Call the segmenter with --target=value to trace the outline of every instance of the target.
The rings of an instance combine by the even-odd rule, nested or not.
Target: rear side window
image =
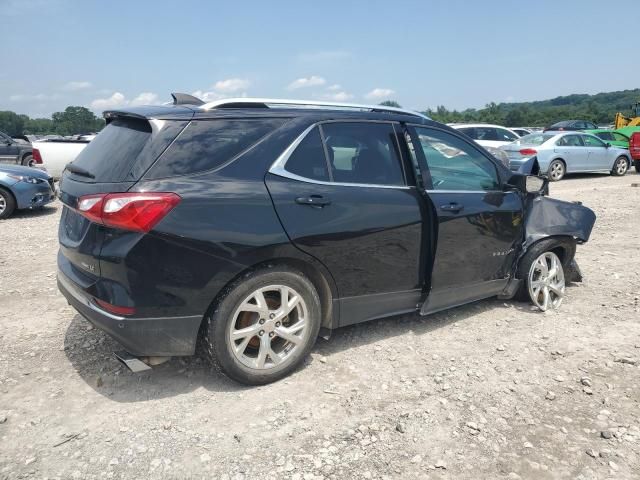
[[[470,138],[475,140],[476,139],[477,139],[475,128],[471,128],[473,127],[469,128],[460,128],[459,130]]]
[[[566,135],[557,140],[556,145],[559,146],[576,147],[580,147],[584,146],[582,141],[579,135]]]
[[[151,179],[198,173],[214,169],[231,160],[255,144],[261,139],[276,129],[284,123],[285,119],[254,119],[248,120],[226,119],[216,119],[214,120],[202,120],[192,121],[154,165],[146,177]]]
[[[89,143],[80,153],[74,161],[73,164],[89,172],[94,176],[96,181],[103,182],[118,182],[123,180],[131,168],[136,159],[151,137],[151,126],[146,120],[130,119],[116,119],[109,123],[94,140]]]
[[[329,177],[326,159],[321,137],[317,126],[310,132],[309,132],[300,144],[296,148],[287,161],[286,166],[286,170],[294,174],[307,178],[319,181],[329,181]]]
[[[398,150],[398,144],[393,126],[389,123],[378,123],[336,122],[322,125],[334,182],[380,185],[405,185],[404,178]]]
[[[614,140],[613,135],[609,132],[599,132],[595,134],[595,135],[599,137],[600,139],[608,141]]]

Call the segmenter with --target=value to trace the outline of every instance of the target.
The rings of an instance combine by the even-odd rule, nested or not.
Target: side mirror
[[[548,178],[532,175],[515,174],[507,181],[506,187],[514,189],[527,194],[535,194],[537,193],[542,194],[547,193]]]
[[[612,145],[608,142],[605,143],[606,148],[610,148],[611,146]]]

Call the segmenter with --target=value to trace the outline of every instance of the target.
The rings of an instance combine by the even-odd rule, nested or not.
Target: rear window
[[[118,182],[123,180],[125,176],[130,170],[133,163],[151,137],[151,127],[146,120],[128,119],[116,119],[111,122],[102,130],[98,136],[85,147],[73,162],[73,164],[89,172],[94,176],[96,181],[105,182]]]
[[[146,178],[154,179],[180,175],[194,174],[214,169],[231,160],[255,144],[261,139],[276,129],[284,123],[285,119],[252,119],[248,120],[226,119],[197,120],[190,123],[152,167]]]
[[[518,145],[540,145],[544,143],[554,137],[556,135],[551,135],[536,133],[532,134],[526,135],[520,138],[514,143]]]

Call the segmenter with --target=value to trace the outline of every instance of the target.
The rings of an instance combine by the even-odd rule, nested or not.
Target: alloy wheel
[[[552,180],[557,181],[561,179],[564,175],[564,167],[562,163],[560,162],[556,162],[552,164],[549,174]]]
[[[627,162],[624,158],[619,158],[616,162],[615,167],[614,167],[617,174],[618,175],[623,176],[626,172],[628,167]]]
[[[5,211],[7,206],[6,199],[0,193],[0,216]]]
[[[292,288],[284,285],[273,285],[258,289],[244,299],[234,313],[227,331],[227,346],[237,360],[247,367],[260,370],[267,370],[287,363],[299,348],[304,348],[309,332],[308,309],[303,297]]]
[[[562,302],[565,290],[565,279],[562,265],[556,254],[552,252],[545,252],[538,257],[532,264],[528,276],[528,289],[531,300],[540,310],[544,311],[558,308]]]

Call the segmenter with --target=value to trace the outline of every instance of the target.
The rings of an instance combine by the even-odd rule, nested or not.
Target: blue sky
[[[537,100],[574,93],[593,93],[640,87],[640,67],[632,33],[639,29],[640,0],[583,0],[514,2],[505,0],[425,0],[257,1],[150,1],[0,0],[0,39],[5,55],[0,74],[0,108],[43,117],[70,105],[85,105],[97,112],[116,106],[169,101],[171,91],[195,93],[210,99],[243,95],[375,103],[392,98],[409,108],[422,109],[444,105],[450,108],[480,107],[489,102]]]

